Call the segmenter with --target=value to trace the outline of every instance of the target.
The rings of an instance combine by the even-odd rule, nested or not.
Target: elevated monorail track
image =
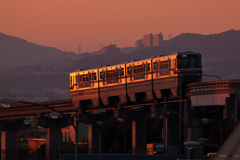
[[[51,108],[65,114],[74,113],[76,112],[76,108],[73,104],[72,99],[67,99],[63,100],[51,101],[46,102],[42,102],[38,103],[38,105],[25,104],[21,104],[13,105],[12,107],[8,108],[0,107],[0,119],[11,119],[30,116],[36,116],[40,114],[48,114],[53,111],[52,110]],[[233,95],[233,97],[236,93],[236,90],[240,89],[240,80],[227,80],[223,81],[217,81],[205,82],[193,83],[189,84],[186,93],[187,97],[185,98],[189,98],[195,96],[203,95],[222,94]],[[157,102],[153,102],[145,103],[141,103],[127,104],[121,107],[124,108],[129,108],[137,106],[144,106],[148,105],[149,106],[157,104]],[[101,107],[88,108],[85,111],[89,113],[92,112],[100,110],[110,110],[117,109],[116,107],[106,106],[108,107],[104,107],[100,108]],[[174,103],[174,102],[178,103],[180,99],[172,99],[165,102],[168,103]],[[159,101],[158,103],[164,103],[163,101]],[[187,99],[183,99],[180,101],[184,101]],[[48,106],[49,108],[47,108],[43,106]]]
[[[75,110],[77,109],[73,106],[72,101],[71,99],[64,99],[66,100],[61,100],[44,102],[36,103],[36,105],[32,104],[19,104],[21,103],[12,106],[9,108],[0,107],[0,119],[5,119],[20,118],[35,116],[42,114],[48,114],[54,110],[56,110],[60,112],[61,113],[69,113],[77,111]]]

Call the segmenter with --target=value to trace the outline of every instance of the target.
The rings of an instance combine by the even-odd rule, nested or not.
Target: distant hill
[[[53,100],[51,99],[69,98],[68,77],[69,73],[78,69],[86,69],[104,65],[110,65],[124,63],[125,61],[143,59],[158,55],[167,55],[179,51],[192,51],[201,53],[203,61],[203,75],[216,75],[226,80],[229,79],[240,79],[240,30],[231,30],[217,34],[204,35],[192,33],[184,33],[164,42],[160,47],[148,48],[140,50],[135,50],[131,47],[121,49],[123,53],[105,56],[99,54],[99,50],[93,53],[87,53],[80,56],[73,53],[64,52],[55,48],[37,45],[18,38],[0,34],[0,72],[0,93],[0,97],[12,96],[15,97],[31,97],[31,99],[35,99],[40,96]],[[214,77],[207,77],[203,76],[204,80],[219,80]],[[8,68],[9,69],[1,70],[4,68]]]
[[[0,33],[0,70],[10,68],[12,68],[24,65],[33,65],[37,64],[54,63],[59,63],[61,60],[70,58],[71,59],[77,59],[80,57],[79,56],[72,52],[65,52],[58,49],[52,47],[42,46],[29,42],[20,38],[15,37],[7,35]]]

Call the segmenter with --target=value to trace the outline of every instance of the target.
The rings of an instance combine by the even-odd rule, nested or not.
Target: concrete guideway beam
[[[142,109],[140,105],[139,107],[135,107],[136,110],[139,109],[142,111],[134,111],[134,106],[133,108],[125,109],[115,109],[114,112],[114,117],[119,118],[120,118],[131,121],[139,121],[144,120],[146,121],[151,119],[151,108],[149,108],[141,110]]]

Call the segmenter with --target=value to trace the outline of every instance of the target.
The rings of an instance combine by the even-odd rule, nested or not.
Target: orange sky
[[[194,33],[199,33],[203,34],[218,33],[231,29],[240,30],[240,0],[0,0],[0,32],[25,39],[31,42],[39,44],[58,48],[62,50],[78,52],[78,45],[82,45],[82,52],[99,50],[100,44],[107,45],[115,43],[119,47],[130,46],[134,46],[137,39],[141,39],[144,34],[152,33],[154,34],[162,32],[165,39],[168,39],[169,33],[173,37],[185,32]]]

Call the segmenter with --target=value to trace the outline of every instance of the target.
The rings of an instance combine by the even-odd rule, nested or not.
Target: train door
[[[153,78],[158,77],[159,77],[160,73],[159,72],[159,61],[158,63],[159,60],[158,59],[154,59],[152,62],[152,66]]]
[[[146,73],[145,66],[145,62],[142,62],[142,77],[141,75],[142,79],[145,79],[145,71]]]
[[[104,69],[102,69],[99,74],[100,74],[99,82],[100,86],[99,87],[101,87],[103,85],[105,85],[105,73]]]
[[[125,83],[125,79],[126,81],[125,76],[126,76],[125,73],[125,65],[121,66],[120,67],[120,80],[121,78],[120,83]]]
[[[76,89],[80,88],[79,87],[79,74],[78,72],[75,76],[75,79]]]
[[[122,73],[121,75],[122,71],[122,67],[120,65],[117,69],[117,71],[118,83],[122,83]]]
[[[146,60],[145,67],[145,79],[151,78],[149,77],[150,69],[150,63],[147,61]]]
[[[92,87],[97,87],[98,86],[98,82],[97,79],[98,81],[97,71],[92,71]]]
[[[127,76],[126,74],[127,78],[127,81],[132,81],[133,79],[133,64],[127,64],[126,68],[127,66]]]

